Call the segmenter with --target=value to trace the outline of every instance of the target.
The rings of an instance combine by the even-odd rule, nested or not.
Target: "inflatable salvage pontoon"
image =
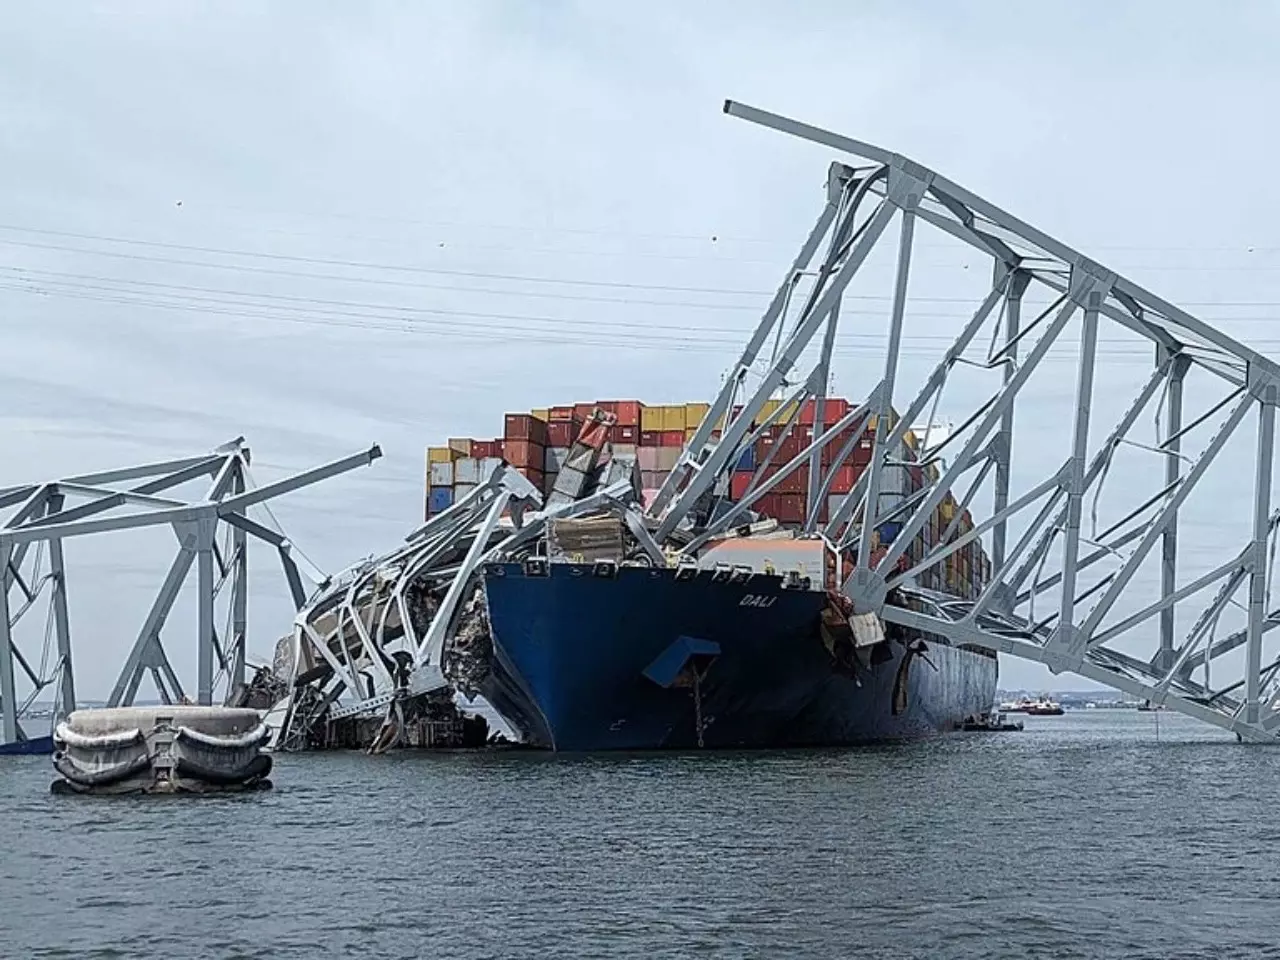
[[[54,732],[54,767],[61,778],[52,784],[52,792],[94,794],[212,792],[270,788],[271,759],[263,750],[271,732],[254,709],[182,705],[75,710]]]

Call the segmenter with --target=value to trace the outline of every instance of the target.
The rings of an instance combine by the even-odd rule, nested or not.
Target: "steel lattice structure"
[[[767,400],[790,385],[794,400],[816,399],[820,425],[842,299],[895,218],[899,226],[882,375],[863,406],[823,430],[769,482],[757,478],[737,508],[683,548],[690,554],[791,472],[809,466],[809,531],[856,552],[857,564],[845,587],[858,609],[917,630],[1039,662],[1055,673],[1069,671],[1262,742],[1280,735],[1280,655],[1266,649],[1266,635],[1280,623],[1280,610],[1269,610],[1270,579],[1279,513],[1271,510],[1278,366],[1210,325],[912,160],[878,147],[729,101],[726,113],[849,154],[855,162],[831,164],[822,212],[736,365],[649,511],[659,543],[700,512],[747,445],[774,423],[794,429],[799,404],[762,418]],[[900,362],[913,266],[918,263],[916,228],[922,224],[961,242],[992,262],[993,285],[918,391],[905,389]],[[1223,550],[1202,576],[1179,578],[1179,520],[1205,474],[1247,418],[1257,425],[1248,479],[1248,539]],[[935,481],[888,513],[879,513],[882,476],[912,425],[929,410],[958,366],[968,363],[1000,377],[989,396],[965,413],[960,428],[940,445],[925,443],[912,464],[941,466]],[[1056,376],[1042,361],[1071,323],[1080,332],[1073,379],[1076,403],[1059,438],[1041,438],[1023,460],[1015,460],[1014,408],[1030,382]],[[1153,370],[1118,423],[1098,425],[1093,414],[1099,330],[1106,323],[1151,343]],[[993,575],[975,599],[963,600],[919,588],[914,577],[980,538],[990,545]],[[908,546],[951,490],[966,508],[986,488],[992,493],[992,514],[963,536],[948,535],[918,563],[903,563]],[[818,514],[836,468],[848,458],[854,441],[847,441],[824,473],[822,449],[875,416],[874,447],[869,467],[825,523]],[[1145,449],[1153,466],[1123,486],[1118,518],[1100,533],[1083,527],[1085,505],[1096,519],[1108,474],[1120,450]],[[1184,391],[1192,375],[1217,384],[1222,394],[1193,417],[1184,412]],[[1161,434],[1149,445],[1133,439],[1137,419],[1155,406],[1164,420]],[[1138,571],[1159,549],[1159,589],[1138,602]],[[897,516],[903,528],[886,550],[876,551],[864,533]],[[1213,428],[1199,455],[1187,457],[1183,442],[1205,423]],[[755,386],[747,387],[771,336],[781,345]],[[1033,321],[1024,324],[1021,307],[1038,291],[1050,304]],[[1245,614],[1240,629],[1216,635],[1233,604]],[[915,601],[912,609],[884,602],[895,588]],[[970,347],[991,338],[986,356],[973,362]],[[1016,466],[1028,461],[1030,479],[1018,490]],[[1178,636],[1179,611],[1188,610],[1189,632]],[[817,351],[808,374],[796,366]],[[898,416],[894,398],[911,397]],[[1234,599],[1247,582],[1247,604]]]
[[[0,600],[0,745],[30,738],[22,716],[40,692],[54,685],[58,719],[76,708],[72,637],[67,607],[68,584],[62,543],[70,538],[152,526],[172,526],[179,548],[108,698],[110,706],[131,705],[143,676],[150,672],[159,695],[168,703],[187,696],[161,640],[161,630],[193,565],[197,567],[196,681],[194,701],[212,704],[220,678],[227,699],[245,686],[249,537],[261,540],[276,549],[295,608],[306,605],[307,592],[287,538],[278,530],[249,518],[247,511],[274,498],[370,463],[382,455],[378,447],[269,484],[255,486],[249,471],[250,452],[240,437],[208,454],[0,489],[0,509],[12,510],[0,529],[0,570],[4,570]],[[50,631],[44,639],[57,656],[28,656],[14,631],[23,617],[38,609],[42,599],[48,606]],[[220,636],[215,621],[215,600],[228,589],[228,627]],[[174,490],[205,479],[205,494],[197,500],[176,499]],[[26,678],[20,691],[19,672]]]

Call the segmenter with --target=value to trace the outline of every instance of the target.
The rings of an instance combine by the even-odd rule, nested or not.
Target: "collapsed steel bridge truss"
[[[55,720],[76,709],[76,693],[64,542],[79,536],[155,526],[172,526],[179,548],[114,685],[108,705],[131,705],[145,675],[150,674],[160,698],[169,703],[189,698],[160,638],[166,620],[194,564],[197,568],[196,678],[193,701],[211,705],[220,689],[227,700],[244,688],[248,605],[248,543],[251,536],[268,544],[277,552],[294,607],[304,607],[308,594],[288,539],[272,524],[251,519],[249,511],[285,494],[367,464],[382,455],[378,447],[272,483],[256,486],[249,471],[250,452],[240,437],[209,454],[0,489],[0,509],[12,510],[0,529],[0,569],[4,574],[0,595],[0,745],[35,738],[34,722],[23,724],[38,697],[53,695]],[[44,608],[46,618],[41,653],[36,657],[30,637],[23,643],[21,624]],[[200,500],[176,499],[179,488],[202,483],[205,489]],[[222,595],[227,611],[226,626],[220,631],[215,621],[215,604]]]
[[[541,493],[515,469],[502,465],[466,496],[410,534],[401,547],[340,574],[299,609],[289,646],[277,656],[276,673],[288,677],[293,692],[282,719],[277,745],[285,750],[305,748],[310,731],[316,723],[385,711],[390,723],[395,705],[403,699],[448,688],[442,661],[446,643],[457,625],[459,611],[472,594],[484,563],[531,547],[552,520],[611,510],[626,516],[653,559],[665,562],[633,509],[636,492],[630,480],[620,480],[580,500],[543,509]],[[504,514],[510,514],[511,523],[502,524]]]
[[[1270,599],[1279,514],[1271,503],[1278,365],[1190,314],[921,165],[887,150],[729,101],[726,113],[851,155],[852,164],[832,163],[822,212],[740,358],[648,512],[659,544],[703,509],[716,484],[768,425],[795,430],[798,404],[762,417],[768,400],[782,390],[798,401],[814,398],[820,426],[843,298],[896,218],[898,226],[882,375],[863,406],[824,428],[768,481],[761,466],[739,506],[683,548],[691,553],[789,474],[809,466],[808,530],[857,555],[846,589],[860,612],[874,611],[890,622],[1046,664],[1055,674],[1066,670],[1261,742],[1280,736],[1280,653],[1265,642],[1280,618]],[[991,260],[993,283],[918,390],[904,390],[901,357],[920,224]],[[993,384],[949,438],[931,446],[928,433],[908,464],[936,467],[924,489],[880,513],[885,466],[901,462],[906,431],[937,404],[948,381],[962,365],[987,372]],[[1241,514],[1243,542],[1208,544],[1215,557],[1187,575],[1179,551],[1180,519],[1192,508],[1210,466],[1222,462],[1241,488],[1239,498],[1210,502],[1210,512]],[[1118,423],[1095,423],[1096,389],[1101,327],[1150,344],[1153,365]],[[1043,361],[1054,346],[1075,346],[1074,408],[1064,408],[1061,430],[1014,443],[1014,404],[1034,383],[1066,379]],[[989,546],[993,574],[973,599],[958,599],[918,588],[916,576],[978,540]],[[955,524],[921,561],[903,561],[909,546],[952,490],[963,510],[983,491],[991,493],[989,518],[957,537]],[[854,488],[824,520],[820,515],[836,469],[849,457],[855,439],[825,459],[822,450],[875,417],[873,456]],[[870,531],[893,518],[903,526],[887,549],[873,551]],[[1229,459],[1223,452],[1248,419],[1255,425],[1244,458]],[[1106,482],[1119,456],[1136,452],[1147,460],[1118,481]],[[1157,417],[1157,436],[1144,444],[1134,430],[1144,412]],[[884,602],[894,588],[915,597],[922,612]],[[1212,396],[1201,410],[1187,410],[1194,385]],[[1029,324],[1022,312],[1039,294],[1048,304]],[[1138,576],[1150,559],[1158,562],[1159,578]],[[771,338],[778,345],[769,359],[761,360]],[[1074,345],[1063,337],[1069,326],[1078,332]],[[1238,629],[1224,626],[1238,612]],[[810,370],[797,366],[817,354]]]

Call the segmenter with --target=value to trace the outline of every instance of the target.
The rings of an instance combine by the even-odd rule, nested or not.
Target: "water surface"
[[[1280,837],[1280,752],[1248,745],[1175,715],[1089,710],[1028,720],[1024,733],[956,736],[910,746],[769,753],[561,756],[528,753],[402,754],[375,758],[353,753],[277,757],[274,791],[233,797],[97,798],[50,796],[48,758],[3,758],[0,772],[0,956],[101,958],[504,957],[1008,957],[1280,957],[1280,891],[1273,852]]]

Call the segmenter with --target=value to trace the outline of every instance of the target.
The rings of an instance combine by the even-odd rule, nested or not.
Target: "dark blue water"
[[[274,791],[236,797],[115,799],[50,796],[47,758],[6,758],[0,766],[0,955],[7,957],[198,957],[220,958],[367,957],[841,957],[1280,957],[1279,752],[1246,746],[1176,716],[1102,711],[1031,719],[1022,734],[967,735],[906,747],[788,753],[564,757],[530,754],[277,757]]]

